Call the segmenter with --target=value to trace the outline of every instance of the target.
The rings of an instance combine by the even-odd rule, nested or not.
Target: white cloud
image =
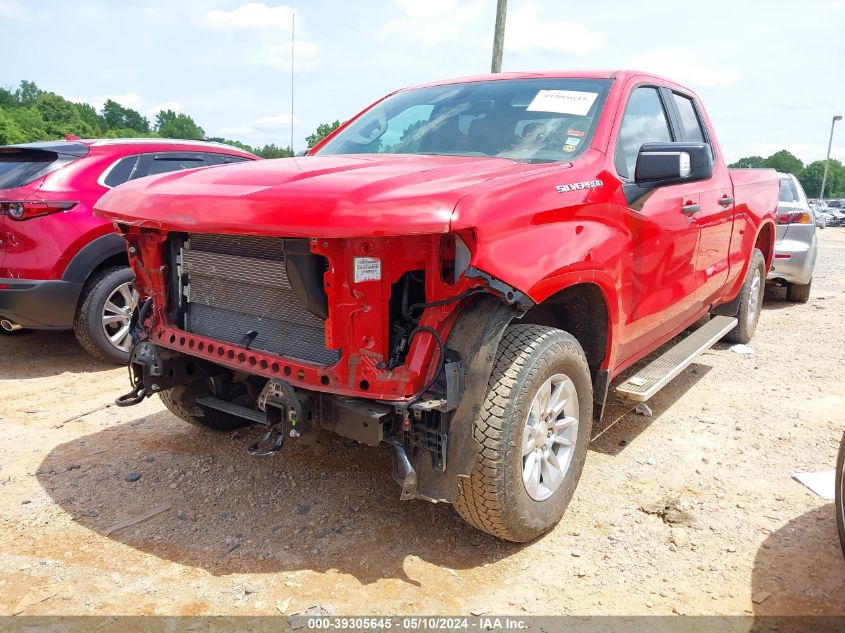
[[[155,116],[158,112],[162,111],[171,110],[175,112],[180,112],[182,108],[180,102],[176,101],[166,101],[147,109],[145,114],[149,117]]]
[[[538,4],[532,2],[524,5],[512,12],[508,17],[505,34],[505,52],[516,51],[544,50],[582,55],[596,51],[604,45],[606,39],[604,34],[591,31],[581,23],[569,20],[554,20],[542,19],[538,14]]]
[[[139,94],[135,92],[130,92],[120,95],[112,95],[107,97],[126,108],[137,108],[140,104],[142,100]]]
[[[269,6],[263,3],[247,3],[232,11],[212,10],[206,13],[204,23],[209,27],[227,30],[242,29],[275,29],[287,31],[291,30],[292,17],[294,10],[287,5]]]
[[[30,22],[35,20],[36,16],[29,8],[18,2],[0,2],[0,19],[5,20],[12,20],[24,22]]]
[[[291,43],[276,45],[268,45],[254,54],[252,60],[255,64],[274,66],[289,71],[291,70]],[[294,48],[294,66],[297,71],[311,69],[319,65],[318,52],[318,47],[314,42],[296,40]]]
[[[241,137],[253,135],[255,131],[252,127],[245,125],[238,126],[226,127],[221,128],[221,133],[225,136]]]
[[[289,113],[283,113],[278,115],[258,117],[253,125],[260,128],[273,128],[290,127],[290,125],[298,120],[296,116]]]
[[[89,98],[83,97],[69,97],[69,101],[80,103],[87,103],[94,107],[98,112],[101,111],[107,100],[111,100],[126,108],[137,109],[142,104],[142,99],[140,95],[134,91],[123,94],[102,96]]]
[[[221,133],[225,136],[241,139],[247,139],[251,141],[258,139],[268,142],[267,139],[272,137],[282,130],[289,130],[292,124],[299,120],[296,116],[289,113],[282,113],[277,115],[269,115],[258,117],[250,124],[225,127],[221,129]]]
[[[707,62],[699,62],[692,59],[680,51],[672,50],[656,50],[639,55],[629,61],[629,66],[635,69],[654,73],[671,79],[680,83],[688,84],[690,88],[722,88],[736,83],[738,77],[733,73]]]
[[[377,33],[378,39],[383,40],[394,38],[404,41],[415,41],[430,45],[458,39],[466,35],[466,26],[478,21],[485,7],[483,0],[475,0],[471,2],[459,2],[455,0],[394,0],[394,3],[405,13],[402,17],[390,20],[381,26]]]

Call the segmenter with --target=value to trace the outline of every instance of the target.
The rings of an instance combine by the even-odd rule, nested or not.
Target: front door
[[[699,225],[692,217],[701,201],[694,182],[656,188],[638,199],[626,200],[633,247],[629,264],[632,273],[621,289],[623,328],[618,359],[623,362],[689,320],[701,307],[696,300],[695,269],[700,237]],[[628,100],[615,145],[614,162],[618,174],[624,182],[633,182],[637,155],[643,143],[677,141],[669,122],[665,97],[657,87],[641,85],[632,91]]]

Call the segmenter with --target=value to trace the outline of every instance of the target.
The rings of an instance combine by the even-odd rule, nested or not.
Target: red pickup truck
[[[593,418],[600,418],[612,378],[690,327],[698,328],[652,363],[615,386],[616,396],[644,401],[717,340],[749,341],[759,318],[765,277],[772,258],[779,181],[773,170],[728,171],[700,100],[682,85],[635,71],[500,74],[440,82],[393,92],[355,117],[303,157],[164,175],[125,185],[105,194],[96,207],[126,239],[141,303],[133,317],[132,390],[117,402],[129,406],[156,392],[175,415],[198,426],[225,431],[257,422],[267,431],[249,450],[254,455],[274,455],[286,440],[321,427],[368,444],[390,443],[401,498],[450,502],[471,525],[504,539],[527,542],[558,522],[574,491],[586,457]]]

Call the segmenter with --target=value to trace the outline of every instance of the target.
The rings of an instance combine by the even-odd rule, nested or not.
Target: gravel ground
[[[614,404],[597,427],[580,486],[563,521],[548,535],[527,546],[502,543],[463,524],[448,506],[399,501],[387,451],[360,446],[327,434],[291,445],[275,459],[253,460],[244,449],[260,432],[253,428],[233,434],[206,434],[173,418],[156,399],[125,410],[109,404],[127,388],[126,371],[98,364],[81,353],[70,333],[28,333],[0,338],[0,612],[28,614],[288,614],[316,604],[331,604],[339,614],[845,614],[845,566],[837,540],[833,506],[791,479],[794,471],[832,470],[845,419],[842,371],[845,359],[845,230],[833,228],[820,232],[822,248],[810,303],[796,306],[770,297],[752,345],[757,355],[742,357],[721,344],[701,357],[649,403],[655,415],[646,417]],[[144,522],[120,529],[120,523],[148,512],[158,512]]]

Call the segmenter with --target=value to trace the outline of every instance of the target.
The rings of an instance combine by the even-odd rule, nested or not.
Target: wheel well
[[[128,267],[129,263],[128,256],[124,253],[118,253],[107,258],[98,264],[95,268],[91,270],[88,276],[89,280],[93,274],[105,269],[114,267],[123,266]]]
[[[766,270],[770,269],[772,264],[773,252],[774,237],[772,225],[767,223],[761,229],[756,241],[755,246],[764,256],[766,263]]]
[[[584,351],[594,380],[606,354],[609,323],[607,306],[602,293],[597,285],[590,283],[583,283],[567,287],[534,306],[518,322],[553,327],[566,331],[576,338]]]

